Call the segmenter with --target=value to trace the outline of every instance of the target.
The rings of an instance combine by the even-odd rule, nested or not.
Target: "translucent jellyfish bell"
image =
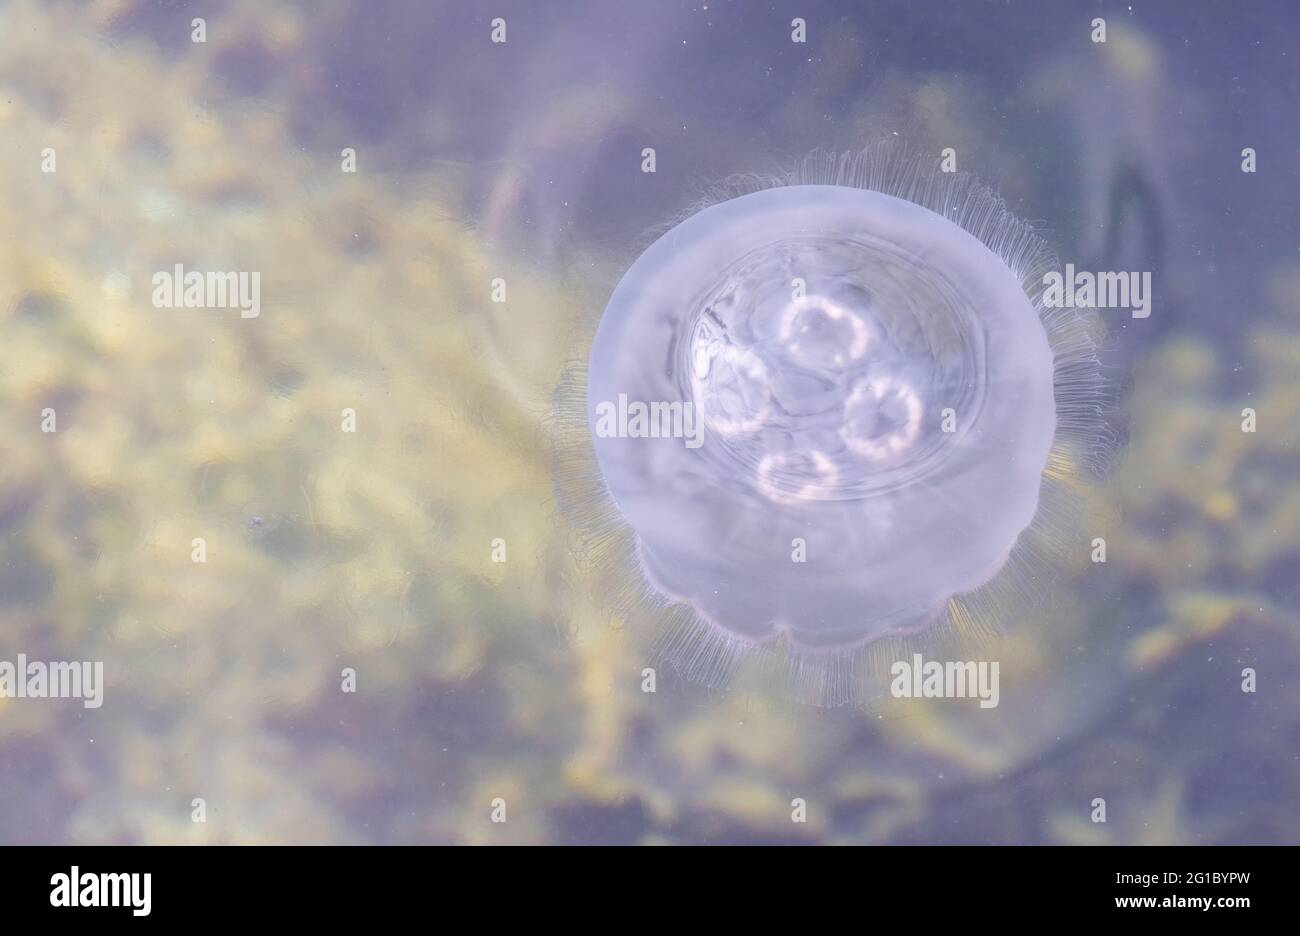
[[[719,683],[744,651],[784,646],[818,702],[837,702],[860,695],[841,665],[886,640],[921,636],[969,608],[986,611],[974,597],[991,587],[1011,564],[1041,579],[1043,550],[1031,545],[1046,482],[1103,431],[1092,402],[1101,388],[1093,346],[1077,314],[1043,309],[1034,288],[1052,255],[993,195],[968,178],[926,174],[904,160],[892,180],[867,154],[814,161],[812,171],[702,208],[664,234],[635,261],[614,291],[594,336],[587,369],[585,419],[603,491],[634,538],[633,559],[655,597],[685,610],[671,654],[688,674]]]

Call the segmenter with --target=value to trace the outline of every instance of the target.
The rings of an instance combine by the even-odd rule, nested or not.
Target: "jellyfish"
[[[916,647],[936,648],[1001,629],[1044,593],[1062,560],[1074,483],[1112,445],[1095,317],[1086,310],[1045,308],[1040,284],[1055,260],[1045,242],[972,176],[941,172],[940,165],[879,148],[851,154],[812,154],[797,171],[775,178],[741,177],[665,231],[633,262],[614,289],[594,331],[585,368],[560,391],[570,443],[558,462],[564,495],[595,553],[614,557],[614,613],[647,608],[664,620],[658,651],[687,676],[710,685],[725,685],[746,656],[779,661],[797,695],[826,706],[872,697],[882,667]]]

